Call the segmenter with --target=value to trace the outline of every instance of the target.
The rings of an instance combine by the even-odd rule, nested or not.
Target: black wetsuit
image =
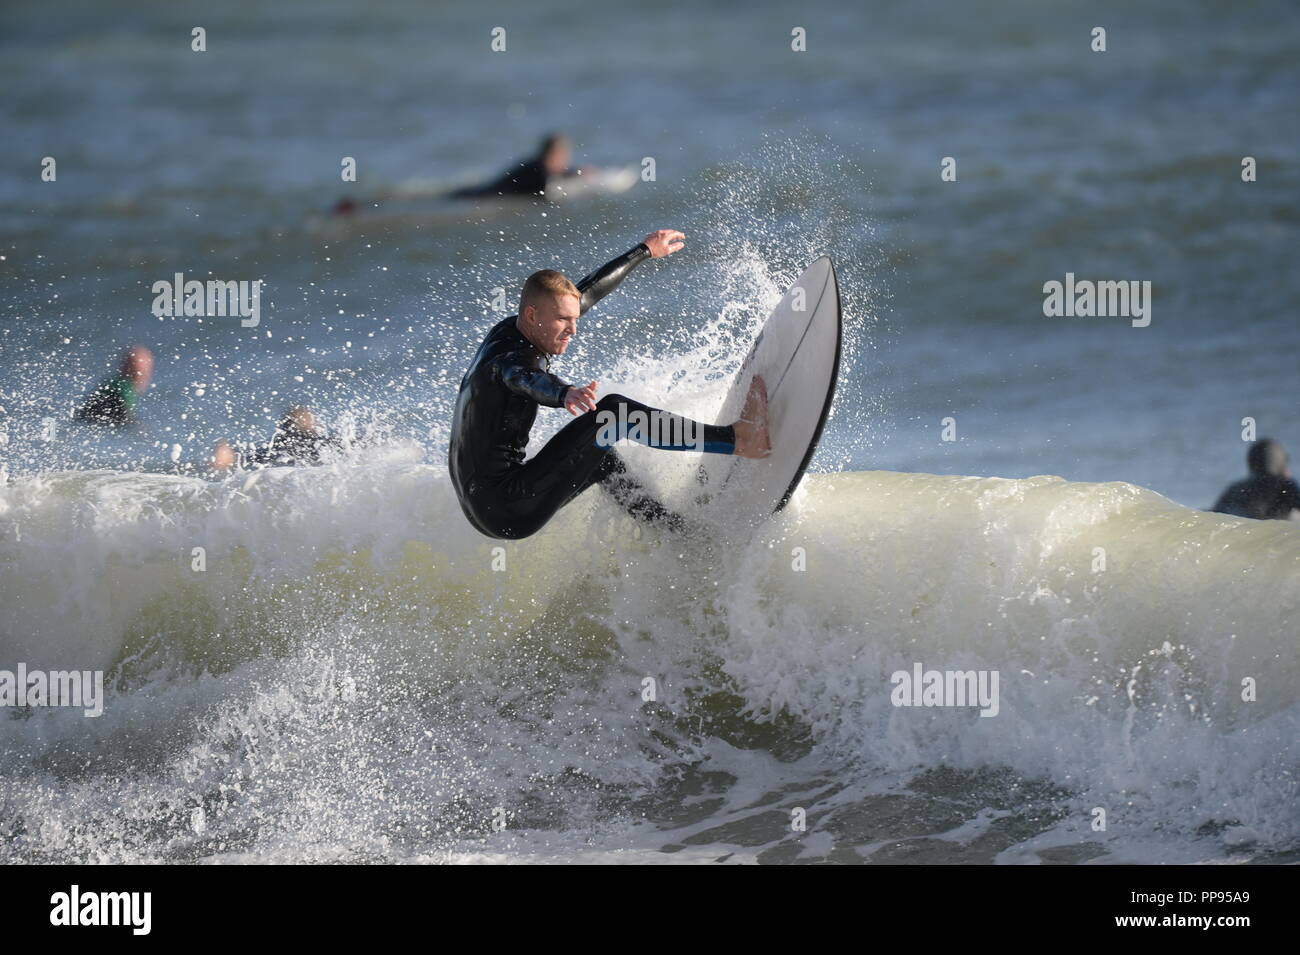
[[[450,476],[465,515],[478,530],[493,538],[517,539],[533,535],[562,507],[593,484],[601,483],[634,518],[683,526],[681,518],[668,511],[631,478],[611,442],[623,436],[669,450],[693,450],[729,454],[734,451],[735,437],[732,426],[706,425],[650,407],[615,393],[599,399],[597,409],[578,416],[559,431],[533,458],[525,462],[525,451],[538,406],[561,408],[568,384],[547,370],[550,360],[516,328],[516,316],[510,316],[490,329],[462,381],[452,423],[449,457]],[[583,313],[616,287],[632,269],[651,255],[642,243],[577,283]],[[653,434],[621,422],[636,422],[636,413],[657,419],[659,431]],[[692,435],[693,441],[660,440],[662,435]],[[608,430],[611,417],[619,423],[614,434]]]
[[[342,449],[342,443],[332,436],[319,432],[309,432],[295,428],[279,430],[269,444],[258,447],[250,454],[249,464],[268,466],[314,466],[322,463],[322,453],[328,449],[338,451]]]
[[[1256,475],[1235,483],[1227,488],[1213,508],[1215,512],[1256,519],[1287,519],[1293,509],[1300,509],[1300,489],[1295,480],[1276,475]]]
[[[1254,519],[1287,519],[1293,509],[1300,509],[1300,486],[1286,474],[1288,460],[1285,451],[1276,441],[1265,438],[1254,443],[1248,453],[1248,466],[1252,475],[1229,486],[1220,497],[1212,511]]]

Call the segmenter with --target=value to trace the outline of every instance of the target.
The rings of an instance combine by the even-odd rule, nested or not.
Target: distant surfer
[[[248,457],[247,464],[259,466],[314,466],[323,463],[328,452],[342,450],[342,443],[320,426],[312,412],[304,406],[295,406],[289,410],[279,424],[270,442],[254,449]],[[231,469],[239,464],[239,454],[227,441],[220,441],[215,448],[211,463],[214,470],[221,471]]]
[[[666,450],[692,450],[762,459],[769,453],[766,386],[758,375],[752,380],[740,419],[731,425],[708,425],[649,407],[617,393],[596,399],[597,382],[572,386],[549,371],[552,358],[564,353],[582,315],[621,283],[630,271],[646,259],[664,257],[684,247],[682,232],[659,229],[631,250],[574,284],[560,272],[545,269],[529,276],[521,291],[519,312],[495,324],[484,339],[462,381],[452,423],[449,456],[450,477],[466,517],[481,532],[492,538],[517,539],[535,534],[561,508],[593,484],[601,484],[633,518],[683,528],[684,520],[666,509],[632,478],[612,443],[623,437]],[[575,417],[530,460],[523,459],[538,406],[567,409]]]
[[[154,364],[152,352],[146,346],[136,345],[127,349],[123,354],[118,372],[101,381],[87,396],[73,415],[76,420],[112,427],[123,427],[133,422],[138,401],[150,385]]]
[[[554,181],[577,175],[581,171],[570,168],[572,146],[568,137],[561,134],[550,134],[542,142],[537,153],[533,156],[517,162],[496,179],[483,185],[456,190],[451,194],[453,198],[474,198],[507,196],[530,197],[544,197],[548,185]]]
[[[542,200],[556,197],[547,193],[552,186],[559,187],[559,195],[566,196],[581,192],[583,187],[606,194],[625,191],[636,182],[636,174],[627,169],[603,169],[592,166],[572,167],[572,143],[566,135],[553,133],[544,138],[535,154],[516,162],[495,178],[484,183],[443,192],[440,188],[437,196],[447,199],[509,199]],[[356,219],[363,211],[361,203],[351,197],[344,197],[337,200],[329,209],[329,217],[334,220]],[[425,195],[421,190],[404,187],[384,197],[399,201],[389,212],[402,213],[400,200]],[[405,210],[419,215],[419,207]]]
[[[1231,485],[1223,493],[1213,508],[1215,512],[1256,519],[1288,519],[1294,509],[1300,509],[1300,488],[1292,476],[1286,451],[1279,443],[1271,439],[1262,439],[1253,443],[1248,450],[1247,459],[1250,476]]]

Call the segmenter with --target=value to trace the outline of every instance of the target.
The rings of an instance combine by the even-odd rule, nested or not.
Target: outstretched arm
[[[584,314],[599,301],[616,288],[633,269],[648,257],[662,258],[682,248],[684,244],[684,234],[675,230],[658,230],[646,236],[643,242],[623,255],[607,263],[578,282],[576,286],[581,294],[580,313]]]

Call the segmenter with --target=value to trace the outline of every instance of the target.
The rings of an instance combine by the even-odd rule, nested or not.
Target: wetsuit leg
[[[559,431],[537,455],[488,488],[479,488],[474,501],[475,511],[501,536],[513,539],[528,536],[540,529],[557,511],[595,483],[605,483],[618,504],[639,520],[664,520],[676,527],[685,523],[656,500],[627,473],[626,466],[614,450],[613,442],[624,437],[669,450],[701,450],[717,453],[733,453],[735,440],[732,426],[707,425],[648,406],[614,393],[599,400],[597,408],[576,418]]]
[[[687,530],[690,524],[680,515],[670,510],[653,496],[648,490],[629,473],[624,458],[611,448],[602,467],[604,474],[600,481],[600,485],[624,511],[634,518],[646,524],[661,524],[679,532]]]

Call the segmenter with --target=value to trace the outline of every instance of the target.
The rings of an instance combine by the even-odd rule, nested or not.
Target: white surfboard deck
[[[842,339],[842,324],[838,286],[831,258],[824,256],[814,261],[786,292],[769,317],[732,383],[717,419],[723,422],[738,419],[754,375],[762,375],[767,389],[771,454],[764,459],[746,459],[735,456],[704,455],[698,477],[710,509],[725,506],[729,517],[757,522],[785,507],[810,463],[831,408],[839,367]]]

